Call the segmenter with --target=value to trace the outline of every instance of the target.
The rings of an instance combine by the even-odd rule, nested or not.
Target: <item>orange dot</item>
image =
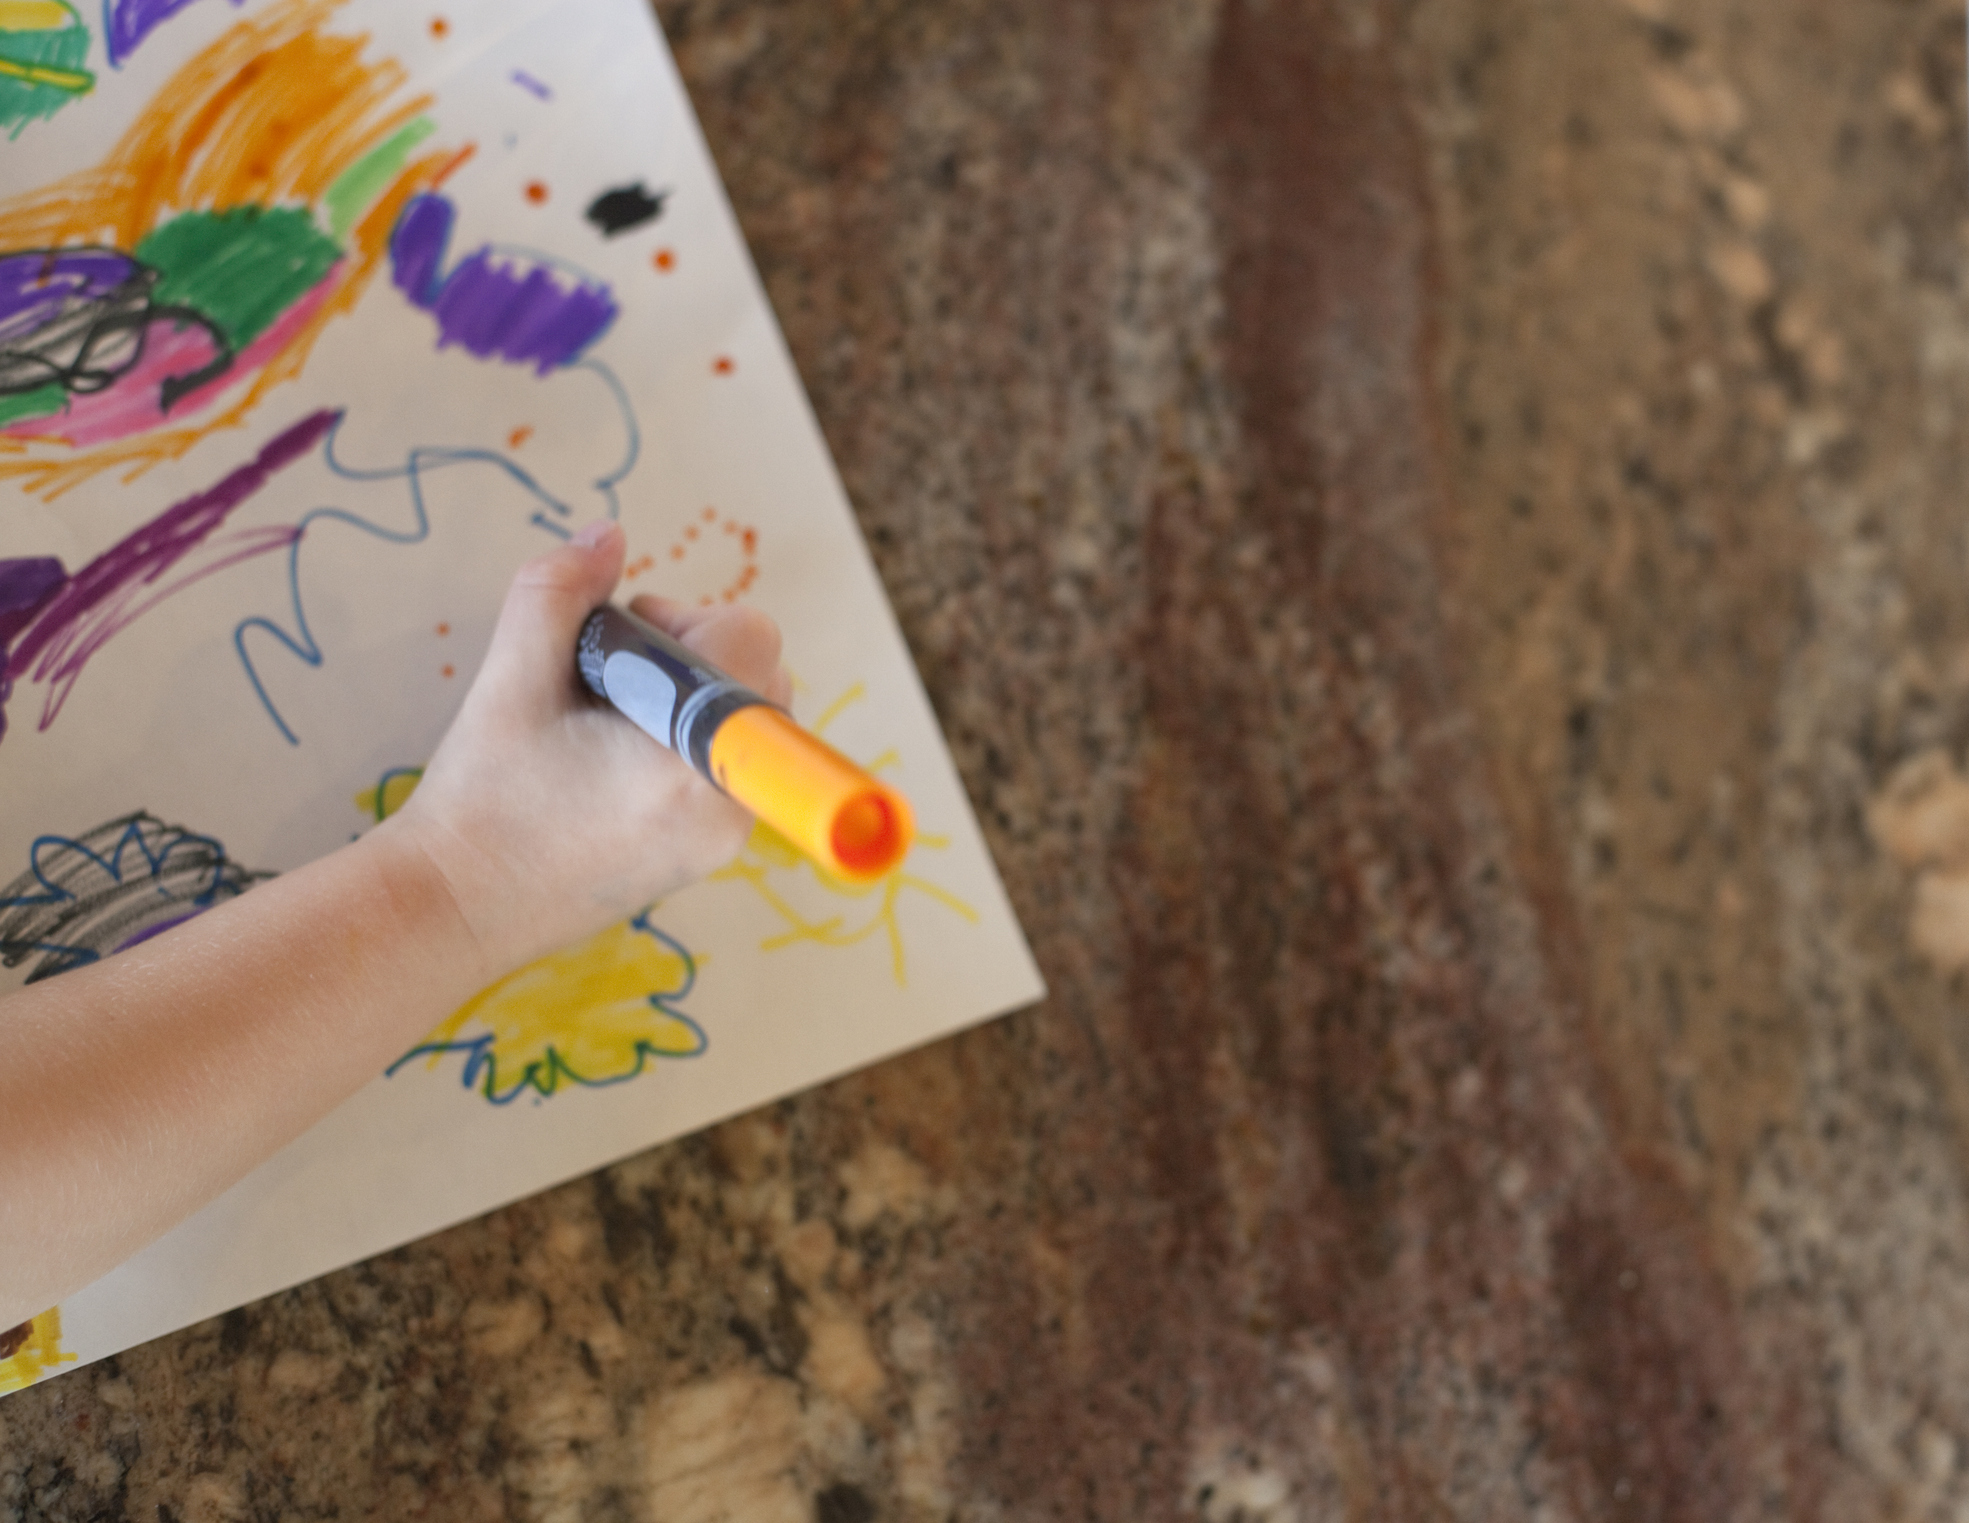
[[[670,552],[672,560],[680,560],[684,558],[685,552],[684,548],[680,545],[672,545]]]
[[[699,532],[695,525],[688,525],[683,531],[683,537],[687,540],[694,540],[698,538]]]
[[[450,630],[449,624],[445,622],[440,622],[436,627],[436,633],[440,636],[445,636],[449,634]]]
[[[446,678],[452,678],[455,674],[455,668],[449,664],[445,664],[442,669],[442,675]]]
[[[728,520],[723,524],[724,532],[730,535],[736,536],[738,532],[738,526],[734,521]]]
[[[508,437],[509,447],[516,449],[520,447],[532,436],[534,429],[528,425],[522,425],[513,429]]]
[[[524,193],[527,199],[532,203],[536,205],[544,204],[548,198],[549,192],[545,183],[537,180],[528,183]]]
[[[709,596],[702,596],[699,601],[699,606],[706,607],[712,606],[714,600]]]
[[[444,17],[440,16],[432,19],[429,24],[429,30],[432,37],[440,40],[447,36],[449,29],[449,23]]]
[[[721,356],[716,359],[713,368],[716,373],[722,375],[728,375],[732,373],[735,367],[731,358],[727,356]]]
[[[665,248],[656,252],[653,258],[653,264],[657,270],[667,273],[674,269],[676,262],[676,258],[672,250]]]
[[[745,528],[742,538],[745,551],[748,555],[752,554],[756,551],[757,535],[756,530],[752,528]]]
[[[701,517],[706,522],[713,522],[716,518],[716,512],[714,508],[707,507],[702,512]]]

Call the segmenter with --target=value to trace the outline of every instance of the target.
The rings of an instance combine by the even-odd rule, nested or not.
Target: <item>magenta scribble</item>
[[[83,667],[104,644],[160,602],[209,575],[294,542],[300,531],[292,525],[269,526],[213,537],[233,512],[262,489],[277,471],[309,454],[340,420],[341,412],[321,409],[275,437],[256,456],[211,487],[171,507],[70,576],[50,557],[0,561],[0,736],[5,736],[5,704],[17,677],[49,686],[37,729],[46,730],[58,714]]]

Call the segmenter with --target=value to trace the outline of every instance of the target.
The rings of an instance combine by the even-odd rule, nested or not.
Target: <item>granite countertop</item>
[[[1042,1006],[0,1402],[0,1517],[186,1523],[242,1519],[793,1520],[1959,1519],[1969,1490],[1969,782],[1969,182],[1961,5],[1940,0],[1137,0],[1137,4],[668,0],[658,8],[1052,995]]]

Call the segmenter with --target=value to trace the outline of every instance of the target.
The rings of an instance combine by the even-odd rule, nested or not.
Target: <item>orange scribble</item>
[[[732,359],[727,356],[719,356],[714,363],[713,370],[720,375],[728,375],[732,373],[735,367]]]
[[[662,272],[668,273],[675,267],[676,259],[674,252],[667,247],[656,252],[653,258],[653,263],[656,269]]]
[[[758,576],[756,560],[758,538],[756,530],[720,513],[715,507],[705,507],[699,515],[702,523],[722,528],[724,534],[738,540],[743,562],[734,578],[713,597],[702,600],[706,606],[716,599],[731,602],[751,589]],[[688,523],[681,529],[679,540],[671,545],[669,555],[673,562],[684,560],[701,537],[700,523]]]
[[[364,62],[367,35],[327,36],[316,31],[344,0],[286,0],[241,21],[178,70],[99,164],[0,202],[0,251],[107,244],[128,251],[169,217],[183,211],[314,204],[339,177],[431,105],[430,95],[395,99],[409,77],[395,61]],[[385,257],[389,233],[410,196],[438,185],[473,153],[469,148],[412,158],[349,232],[346,252],[327,296],[234,402],[182,428],[161,428],[80,451],[56,437],[0,437],[0,480],[19,479],[25,490],[51,500],[103,472],[120,469],[125,483],[167,460],[178,459],[210,433],[239,426],[272,388],[299,375],[315,342],[329,323],[352,309]]]
[[[543,182],[537,180],[527,183],[524,193],[528,201],[536,205],[544,204],[548,200],[549,192],[547,185]]]
[[[531,425],[522,425],[513,429],[508,436],[509,447],[516,449],[520,447],[532,436],[535,431]]]

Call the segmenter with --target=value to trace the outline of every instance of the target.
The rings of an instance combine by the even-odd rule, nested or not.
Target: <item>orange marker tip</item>
[[[835,859],[833,866],[844,876],[854,880],[867,880],[881,877],[894,868],[907,853],[913,832],[907,804],[899,796],[873,790],[850,799],[836,814],[829,836]]]
[[[892,871],[908,852],[915,830],[908,801],[794,722],[786,712],[762,704],[740,710],[725,721],[711,739],[710,770],[727,792],[829,873],[849,883],[870,883]]]

